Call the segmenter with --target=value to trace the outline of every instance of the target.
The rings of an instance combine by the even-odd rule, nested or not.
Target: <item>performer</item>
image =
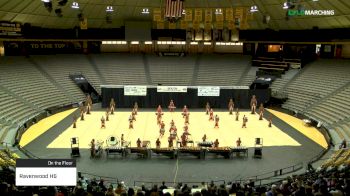
[[[241,141],[240,136],[236,142],[237,147],[240,147],[241,145]]]
[[[80,120],[83,121],[84,121],[84,112],[83,110],[80,114]]]
[[[134,110],[133,110],[131,114],[133,122],[134,121],[136,121],[136,114]]]
[[[188,112],[188,109],[186,105],[185,104],[182,112],[183,119],[186,115],[190,114]]]
[[[86,114],[91,114],[90,111],[91,111],[91,107],[90,103],[87,102],[86,105],[87,110]]]
[[[135,115],[137,115],[138,109],[138,103],[136,101],[134,104],[133,110],[135,113]]]
[[[184,132],[187,132],[188,134],[189,130],[188,125],[186,123],[184,127]]]
[[[168,107],[170,112],[174,112],[175,107],[176,108],[174,103],[173,100],[170,100],[169,106]]]
[[[272,125],[272,117],[270,115],[269,120],[268,128],[269,126],[271,129]]]
[[[210,106],[209,102],[207,102],[205,107],[206,109],[206,115],[208,115],[210,111]]]
[[[95,157],[96,150],[95,149],[95,141],[93,138],[90,143],[90,153],[91,153],[90,157],[93,158]]]
[[[246,116],[244,114],[243,118],[242,122],[243,120],[242,128],[247,128],[246,125],[246,124],[248,120]]]
[[[171,127],[169,131],[170,132],[170,136],[174,139],[178,138],[177,133],[177,129],[175,125]]]
[[[170,123],[170,125],[171,127],[175,125],[175,123],[173,119],[172,119]]]
[[[189,114],[188,112],[185,116],[185,124],[189,124]]]
[[[162,115],[163,114],[159,113],[157,115],[157,125],[160,125],[162,119]]]
[[[122,134],[121,137],[121,146],[124,146],[125,141],[124,138],[124,134]]]
[[[157,138],[156,143],[156,148],[160,148],[161,143],[159,139],[160,138]]]
[[[236,121],[239,121],[239,109],[237,107],[236,112]]]
[[[133,120],[134,122],[133,118],[134,118],[131,114],[129,117],[129,129],[133,129]]]
[[[76,128],[77,117],[74,113],[73,120],[73,128]]]
[[[163,136],[165,132],[165,123],[162,121],[160,124],[160,137],[164,137]]]
[[[219,116],[217,115],[215,115],[215,124],[214,128],[219,128]]]
[[[101,128],[106,128],[105,125],[105,119],[103,115],[101,118]]]
[[[262,102],[259,107],[259,120],[263,120],[264,107]]]
[[[162,109],[160,105],[159,104],[156,111],[156,115],[163,115]]]
[[[214,118],[213,109],[211,107],[209,115],[209,121],[214,120]]]
[[[228,105],[229,114],[232,115],[233,113],[234,108],[234,104],[233,99],[230,99]]]
[[[111,97],[110,106],[111,114],[113,115],[115,110],[115,106],[116,104],[113,97],[112,99]]]
[[[255,95],[253,95],[250,102],[251,110],[251,114],[255,114],[257,104],[257,100]]]
[[[186,147],[187,145],[187,136],[184,132],[181,136],[181,147]]]
[[[141,148],[141,142],[140,138],[138,138],[136,144],[137,142],[137,147],[140,148]]]
[[[214,148],[218,148],[219,147],[219,143],[218,139],[216,139],[213,146]]]
[[[168,137],[168,147],[171,148],[173,147],[173,139],[170,135],[170,137]]]
[[[109,108],[107,108],[106,115],[106,121],[109,121]]]
[[[343,139],[343,140],[340,145],[339,148],[339,149],[346,148],[347,148],[347,144],[346,139]]]
[[[202,136],[202,141],[205,142],[206,142],[207,137],[205,133],[203,137]]]

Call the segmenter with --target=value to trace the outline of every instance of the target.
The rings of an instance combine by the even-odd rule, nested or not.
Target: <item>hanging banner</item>
[[[220,14],[215,14],[216,20],[216,22],[221,21],[219,22],[224,21],[224,14],[222,13]]]
[[[216,86],[198,86],[198,96],[220,96],[220,87]]]
[[[157,21],[157,29],[164,29],[164,22],[163,21],[159,21],[158,23]]]
[[[173,23],[169,22],[168,25],[168,29],[176,29],[177,24],[175,23]]]
[[[205,19],[204,17],[205,22],[211,22],[212,20],[212,9],[205,9]]]
[[[234,13],[233,15],[234,11],[233,13],[233,8],[226,8],[225,20],[228,21],[233,21],[234,16],[233,18]]]
[[[227,28],[231,30],[237,28],[235,26],[235,22],[233,21],[227,21],[227,25],[226,23]]]
[[[194,21],[202,21],[202,9],[197,8],[196,10],[195,8],[195,12]]]
[[[173,92],[186,93],[187,91],[187,86],[157,86],[157,92]]]
[[[223,29],[224,24],[223,21],[217,21],[216,24],[216,29],[221,29],[219,30]]]
[[[128,86],[124,86],[124,96],[146,96],[147,94],[147,86],[132,86],[126,85]]]
[[[180,28],[183,29],[187,29],[187,27],[188,23],[186,21],[182,20],[180,22]]]
[[[80,29],[84,30],[88,29],[87,18],[83,18],[85,19],[82,21],[80,21]]]
[[[193,21],[193,29],[200,29],[200,21]]]
[[[213,29],[212,28],[212,22],[210,21],[205,21],[204,25],[204,29],[207,30]]]
[[[192,9],[185,9],[185,21],[190,22],[193,20],[193,16]]]
[[[161,12],[161,9],[159,8],[154,8],[153,11],[153,21],[158,21],[156,22],[161,21],[163,20]]]

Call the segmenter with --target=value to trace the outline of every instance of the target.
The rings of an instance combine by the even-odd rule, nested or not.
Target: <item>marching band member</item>
[[[157,138],[156,143],[156,148],[160,148],[161,143],[159,139],[160,138]]]
[[[237,107],[236,112],[236,121],[239,121],[239,109]]]
[[[228,105],[229,114],[232,115],[233,113],[234,108],[234,104],[233,99],[230,99]]]
[[[217,115],[215,115],[215,124],[214,128],[219,128],[219,116]]]
[[[254,114],[255,114],[257,102],[256,97],[257,96],[253,95],[250,102],[251,109],[251,113]]]
[[[175,125],[175,123],[173,119],[172,119],[170,123],[170,125],[171,127]]]
[[[157,124],[160,125],[162,118],[162,113],[158,113],[157,116]]]
[[[184,132],[188,132],[187,133],[189,132],[188,124],[185,124],[184,128]]]
[[[160,137],[164,137],[163,136],[165,132],[165,123],[162,121],[160,124]]]
[[[84,121],[84,111],[81,111],[80,116],[80,120],[83,121]]]
[[[132,120],[135,121],[136,121],[136,112],[133,110],[131,114],[132,116]]]
[[[186,105],[185,104],[182,112],[182,116],[184,117],[187,116],[188,112],[188,109]]]
[[[268,127],[272,127],[272,117],[270,115],[269,120],[269,122]]]
[[[206,142],[207,137],[205,133],[203,137],[202,136],[202,141],[205,142]]]
[[[214,148],[218,148],[219,147],[219,143],[218,139],[216,139],[213,146]]]
[[[184,132],[181,136],[181,145],[182,147],[186,147],[187,145],[187,136]]]
[[[90,153],[91,153],[90,157],[93,158],[95,157],[96,150],[95,149],[95,141],[93,138],[90,143]]]
[[[124,146],[125,141],[124,138],[124,134],[122,134],[121,137],[121,146]]]
[[[159,104],[156,111],[156,115],[163,115],[162,109],[160,105]]]
[[[189,124],[189,114],[188,112],[185,116],[185,124]]]
[[[214,120],[214,118],[213,109],[211,107],[209,115],[209,121]]]
[[[170,112],[174,112],[175,107],[176,108],[174,103],[173,100],[170,100],[169,106],[168,107]]]
[[[246,116],[244,114],[243,119],[242,129],[243,128],[247,128],[246,125],[246,124],[248,120]]]
[[[136,144],[137,142],[137,147],[140,148],[141,148],[141,142],[140,138],[138,138]]]
[[[73,128],[76,128],[77,117],[74,113],[73,120]]]
[[[259,107],[259,120],[263,120],[264,107],[262,102]]]
[[[133,110],[135,113],[135,115],[137,115],[138,109],[138,103],[136,101],[134,104]]]
[[[170,137],[168,137],[168,147],[171,148],[173,147],[173,139],[170,135]]]
[[[101,118],[101,128],[106,128],[105,125],[105,119],[103,115]]]
[[[115,110],[115,106],[116,104],[113,97],[112,99],[111,97],[110,106],[111,114],[113,115]]]
[[[109,108],[107,108],[106,115],[106,121],[109,121]]]
[[[134,116],[132,114],[130,115],[128,121],[129,119],[129,129],[133,129],[133,123],[134,119],[133,121]]]
[[[236,142],[237,147],[240,147],[241,145],[241,141],[240,136]]]
[[[91,107],[91,106],[89,102],[87,102],[86,106],[87,110],[86,114],[92,114],[90,113]]]
[[[210,111],[210,105],[208,101],[206,104],[206,108],[205,106],[206,110],[206,115],[208,115]]]

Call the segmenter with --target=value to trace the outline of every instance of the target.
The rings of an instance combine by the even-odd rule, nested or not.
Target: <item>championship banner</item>
[[[185,21],[190,22],[193,20],[193,13],[192,9],[185,9]]]
[[[180,28],[183,29],[187,29],[187,25],[188,25],[186,21],[182,20],[180,22]]]
[[[168,25],[168,29],[176,29],[177,25],[176,23],[169,22]]]
[[[124,86],[124,95],[127,96],[146,96],[147,94],[147,86],[132,86],[126,85],[128,86]]]
[[[227,21],[227,28],[231,30],[235,29],[236,27],[235,26],[235,22],[233,21]]]
[[[174,92],[183,93],[187,93],[187,86],[157,86],[157,92]]]
[[[220,96],[220,87],[216,86],[198,86],[198,96]]]
[[[162,21],[158,21],[157,24],[157,29],[164,29],[164,22]]]
[[[153,11],[153,21],[158,21],[156,22],[161,21],[164,19],[162,19],[161,10],[160,8],[159,8],[154,8]]]
[[[194,13],[195,17],[194,15],[194,21],[202,21],[202,9],[197,9],[199,8],[195,9],[195,15]]]
[[[221,29],[219,30],[223,29],[224,24],[223,21],[217,21],[216,24],[216,29]]]
[[[234,11],[233,13],[233,8],[226,8],[226,12],[225,19],[227,21],[233,21],[233,20],[234,16],[233,18],[234,13],[233,15]]]
[[[240,7],[237,7],[235,11],[235,18],[240,18],[242,21],[243,17],[244,8]]]
[[[207,30],[211,30],[212,28],[212,22],[210,21],[205,21],[204,25],[204,29]]]
[[[193,29],[200,29],[200,21],[193,21]]]
[[[80,29],[85,30],[87,30],[88,29],[87,18],[83,18],[85,19],[82,21],[80,21]]]
[[[212,9],[205,9],[205,19],[204,17],[205,22],[211,22],[212,20]]]
[[[224,20],[224,14],[223,13],[221,14],[217,14],[215,15],[216,19],[216,22],[220,21],[219,22],[225,21]]]
[[[166,0],[165,11],[165,17],[170,18],[181,18],[182,14],[183,6],[183,0]]]

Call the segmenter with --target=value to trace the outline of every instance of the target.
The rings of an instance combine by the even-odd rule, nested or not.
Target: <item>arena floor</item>
[[[86,115],[84,121],[78,120],[76,129],[72,127],[73,114],[79,111],[71,110],[56,114],[40,121],[25,132],[20,143],[25,149],[42,158],[70,158],[70,138],[79,137],[82,157],[78,158],[78,171],[121,179],[131,184],[135,179],[143,181],[183,181],[222,180],[230,180],[242,178],[275,170],[301,162],[305,163],[324,149],[327,145],[323,137],[315,128],[305,127],[301,120],[270,109],[265,112],[265,117],[273,116],[273,127],[269,128],[267,119],[260,121],[257,114],[253,115],[246,111],[241,111],[239,121],[235,121],[235,115],[229,115],[227,111],[218,111],[213,113],[220,116],[220,128],[214,128],[214,122],[208,120],[209,116],[200,110],[190,110],[190,123],[189,128],[192,138],[195,143],[201,140],[202,136],[206,134],[209,140],[219,139],[220,146],[234,146],[237,138],[241,138],[243,146],[249,147],[249,158],[235,158],[228,160],[222,158],[210,157],[205,160],[199,160],[194,157],[181,157],[177,160],[172,160],[166,157],[153,157],[147,160],[131,157],[126,158],[118,157],[94,159],[89,159],[89,144],[92,138],[104,141],[110,136],[115,136],[119,139],[122,133],[126,141],[130,141],[132,146],[136,146],[137,138],[151,141],[151,146],[155,147],[155,142],[159,135],[159,131],[154,110],[146,109],[140,109],[133,129],[128,129],[128,118],[132,109],[117,110],[115,114],[110,116],[110,120],[106,122],[106,128],[101,129],[100,117],[105,114],[104,110],[95,105],[91,115]],[[166,111],[162,117],[166,125],[165,135],[161,140],[161,146],[166,148],[170,122],[173,118],[181,135],[184,122],[180,110],[172,113]],[[256,137],[263,138],[263,159],[252,159],[254,142]],[[248,116],[247,128],[241,128],[243,115]]]

